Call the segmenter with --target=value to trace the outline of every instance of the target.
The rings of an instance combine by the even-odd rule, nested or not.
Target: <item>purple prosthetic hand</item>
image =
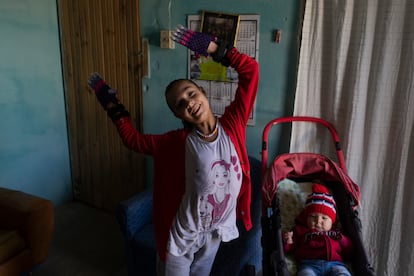
[[[99,74],[95,72],[90,77],[88,80],[88,84],[94,91],[97,98],[99,102],[107,112],[108,116],[115,122],[124,117],[128,117],[130,116],[129,112],[125,109],[124,105],[120,102],[116,95],[117,91],[109,87]],[[108,104],[113,103],[110,105]]]
[[[109,87],[106,83],[97,72],[96,72],[92,74],[88,80],[88,84],[93,90],[99,102],[103,107],[106,111],[107,109],[108,103],[112,102],[112,103],[116,104],[120,103],[116,96],[117,91]]]
[[[180,25],[175,30],[172,35],[172,39],[176,42],[186,47],[195,52],[196,55],[203,55],[207,57],[209,54],[207,50],[211,41],[215,42],[218,39],[209,35],[204,33],[193,31],[184,27],[184,26]]]

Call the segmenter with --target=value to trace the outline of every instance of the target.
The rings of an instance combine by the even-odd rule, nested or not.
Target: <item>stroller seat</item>
[[[295,219],[298,214],[303,210],[305,203],[307,195],[312,192],[312,182],[306,182],[298,183],[294,181],[288,179],[284,179],[278,183],[277,194],[280,208],[281,226],[282,232],[286,232],[291,230],[295,223]],[[293,256],[286,255],[286,261],[287,269],[291,275],[295,275],[296,271],[297,271],[296,262]]]

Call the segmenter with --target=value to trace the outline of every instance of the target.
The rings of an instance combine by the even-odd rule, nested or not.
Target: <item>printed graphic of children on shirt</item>
[[[231,199],[230,187],[231,179],[231,172],[232,164],[227,162],[224,160],[219,160],[214,162],[213,162],[209,176],[209,178],[212,184],[212,191],[208,194],[202,199],[204,203],[204,211],[202,211],[200,215],[202,220],[203,226],[208,229],[215,224],[219,223],[223,216],[227,208],[229,200]],[[232,156],[231,161],[233,164],[233,168],[237,175],[237,179],[240,179],[241,176],[237,166],[235,165],[237,156]]]

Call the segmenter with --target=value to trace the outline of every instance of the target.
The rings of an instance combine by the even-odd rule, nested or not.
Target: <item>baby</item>
[[[353,250],[353,245],[351,239],[343,234],[336,226],[333,231],[332,229],[335,225],[336,219],[336,204],[332,195],[330,195],[327,188],[323,184],[315,183],[312,186],[312,192],[307,198],[304,210],[296,217],[295,224],[293,231],[283,233],[284,249],[287,254],[292,253],[298,262],[298,266],[297,275],[352,275],[343,261],[349,260]]]

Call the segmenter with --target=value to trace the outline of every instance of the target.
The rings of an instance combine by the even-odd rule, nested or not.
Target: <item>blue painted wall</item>
[[[186,49],[180,45],[176,45],[175,49],[160,49],[159,44],[159,31],[173,28],[179,24],[186,25],[187,15],[200,14],[202,10],[216,11],[240,14],[260,14],[259,57],[261,76],[256,104],[256,125],[247,129],[247,148],[249,154],[260,159],[262,132],[266,123],[274,118],[291,114],[293,107],[299,43],[299,33],[301,1],[263,0],[194,0],[190,1],[186,0],[141,0],[141,26],[142,36],[150,39],[151,79],[144,79],[144,131],[148,133],[160,133],[182,125],[170,112],[164,100],[164,89],[172,79],[187,77],[187,63]],[[270,144],[274,145],[269,152],[272,156],[276,152],[286,150],[290,132],[283,130],[281,135],[281,127],[277,126],[270,133]],[[282,29],[282,39],[280,44],[274,43],[274,33],[276,29]],[[150,166],[149,181],[151,176],[151,168]]]
[[[55,0],[1,0],[0,5],[0,91],[0,186],[21,190],[50,199],[56,204],[64,202],[72,198],[68,144],[64,97],[61,68],[57,13]]]
[[[18,189],[50,199],[56,204],[72,199],[69,156],[64,96],[59,43],[59,36],[56,0],[1,0],[0,5],[0,77],[1,96],[0,102],[0,186]],[[299,35],[300,1],[264,0],[191,0],[141,0],[141,24],[142,36],[149,39],[151,55],[151,79],[144,79],[144,132],[159,133],[179,127],[181,123],[171,114],[165,102],[164,95],[164,88],[172,79],[186,77],[186,49],[178,45],[172,50],[160,49],[159,44],[159,31],[181,24],[186,24],[188,14],[199,14],[203,10],[208,10],[244,14],[260,14],[260,45],[259,58],[261,77],[256,106],[256,125],[247,129],[247,147],[250,155],[260,158],[262,130],[267,122],[273,118],[290,114],[292,109],[295,85]],[[285,149],[288,136],[277,129],[271,138],[275,152]],[[282,40],[280,44],[273,43],[275,29],[283,29]],[[149,159],[148,177],[150,183],[152,173],[151,160]]]

